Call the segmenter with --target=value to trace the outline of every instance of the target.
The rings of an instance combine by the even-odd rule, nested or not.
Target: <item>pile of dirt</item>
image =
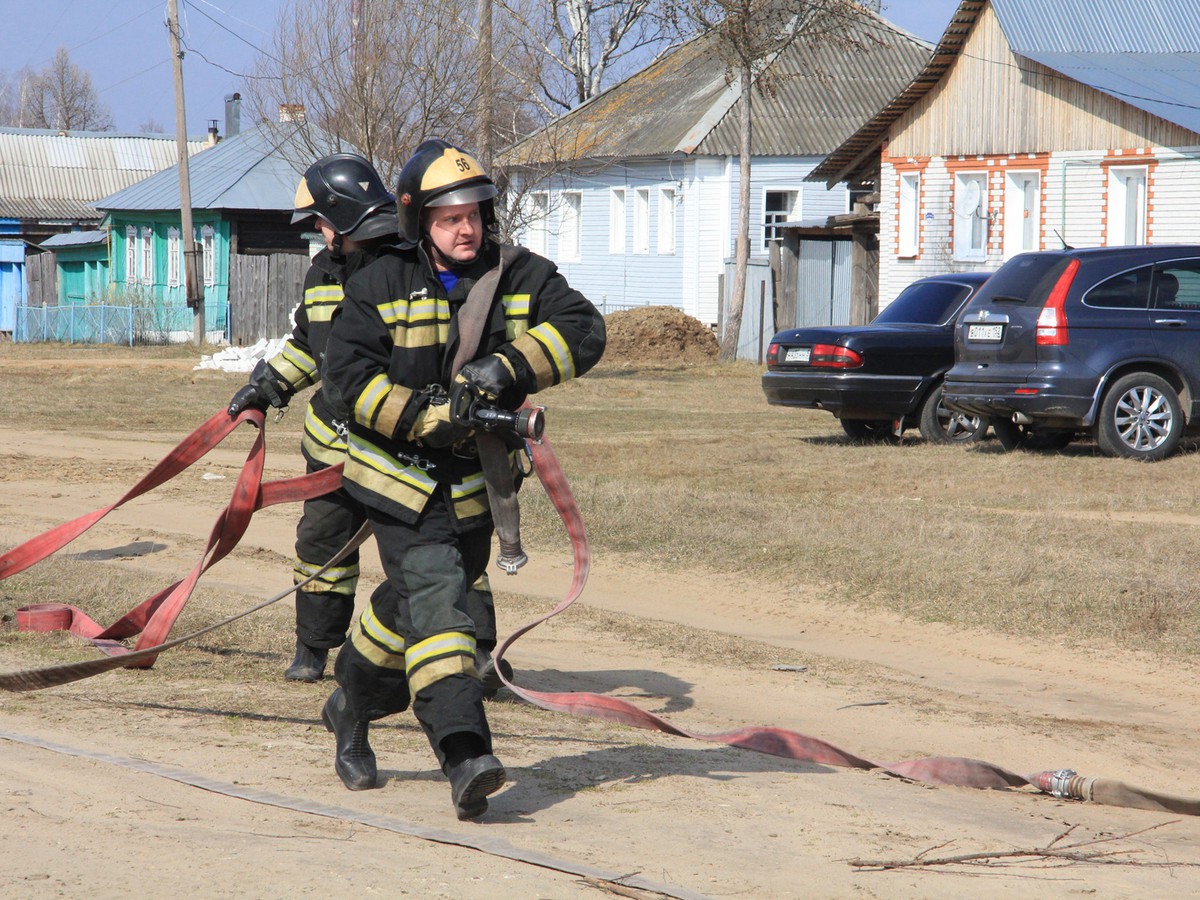
[[[612,313],[606,316],[607,344],[603,360],[609,363],[630,364],[680,363],[691,364],[708,362],[718,358],[719,342],[707,325],[672,306],[648,306]]]

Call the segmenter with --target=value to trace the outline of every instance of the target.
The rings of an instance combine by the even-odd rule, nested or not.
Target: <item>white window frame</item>
[[[127,225],[125,231],[125,263],[126,267],[125,278],[125,283],[131,285],[137,283],[138,253],[138,232],[136,227],[132,225]]]
[[[920,203],[921,175],[917,172],[903,172],[899,177],[898,226],[898,257],[915,258],[920,254]]]
[[[634,203],[633,254],[649,254],[649,236],[650,232],[649,213],[649,199],[650,193],[649,188],[637,188],[635,192]]]
[[[802,192],[798,189],[783,187],[764,188],[762,196],[762,230],[761,235],[763,252],[767,251],[769,243],[782,241],[782,236],[778,230],[778,225],[784,222],[798,220],[801,215]],[[783,195],[786,199],[785,210],[768,210],[768,203],[772,195]]]
[[[953,258],[957,260],[972,261],[986,260],[988,236],[988,173],[983,171],[956,172],[954,181],[953,230]],[[971,207],[972,185],[976,185],[979,191],[975,204]]]
[[[1036,170],[1009,170],[1005,180],[1004,245],[1006,259],[1021,253],[1041,250],[1041,173]]]
[[[544,191],[530,192],[528,199],[528,208],[529,212],[526,227],[525,246],[532,252],[542,256],[548,256],[549,193]]]
[[[140,231],[141,281],[143,285],[153,285],[155,269],[154,248],[154,232],[152,226],[143,226]]]
[[[658,217],[657,252],[661,255],[674,255],[676,251],[676,190],[674,186],[664,186],[659,189],[658,206]]]
[[[564,261],[578,261],[581,257],[582,233],[582,191],[560,191],[559,230],[557,259]]]
[[[626,250],[626,192],[624,187],[615,187],[610,189],[609,202],[609,252],[613,254],[624,254]]]
[[[215,285],[216,258],[215,253],[215,229],[210,225],[206,225],[201,228],[201,247],[203,263],[203,280],[206,287]]]
[[[1148,179],[1148,168],[1144,166],[1110,167],[1108,176],[1107,229],[1107,244],[1111,246],[1132,244],[1139,245],[1147,243]]]
[[[181,229],[172,226],[168,229],[167,250],[168,257],[167,264],[167,283],[169,288],[178,288],[181,284],[181,274],[183,262],[182,252]]]

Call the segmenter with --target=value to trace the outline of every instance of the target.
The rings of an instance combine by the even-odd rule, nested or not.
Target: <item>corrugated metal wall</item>
[[[852,240],[847,239],[808,239],[800,242],[798,258],[796,328],[850,324],[851,310]]]

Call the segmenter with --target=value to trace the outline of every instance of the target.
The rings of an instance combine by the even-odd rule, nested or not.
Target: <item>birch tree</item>
[[[753,99],[756,92],[770,93],[774,89],[768,68],[780,52],[794,44],[811,47],[827,41],[852,49],[851,31],[853,26],[866,12],[855,0],[680,0],[673,12],[682,29],[691,26],[715,35],[715,47],[725,65],[728,80],[737,84],[740,96],[739,198],[735,258],[735,280],[725,317],[719,358],[724,361],[735,360],[742,317],[750,251],[751,160],[753,151]]]
[[[92,82],[91,75],[72,63],[68,51],[60,47],[51,61],[39,71],[22,70],[8,87],[4,104],[7,110],[6,116],[16,118],[8,123],[20,127],[56,130],[108,131],[113,129],[114,123],[109,108],[101,102]]]
[[[530,87],[545,116],[553,116],[565,112],[596,95],[616,80],[642,67],[676,38],[677,34],[668,13],[670,0],[495,0],[505,12],[507,25],[522,48],[522,58],[539,61]]]

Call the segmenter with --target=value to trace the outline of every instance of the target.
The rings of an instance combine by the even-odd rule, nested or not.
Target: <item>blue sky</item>
[[[0,14],[7,46],[0,67],[8,76],[25,66],[40,69],[50,61],[59,47],[65,47],[76,65],[89,72],[102,102],[110,108],[118,131],[132,132],[151,119],[171,135],[175,132],[174,93],[168,34],[165,25],[167,0],[0,0]],[[224,97],[242,87],[259,48],[267,48],[283,0],[178,0],[187,51],[183,65],[188,134],[201,137],[213,119],[224,134]],[[935,42],[941,36],[959,0],[892,0],[883,4],[882,16],[921,38]]]

